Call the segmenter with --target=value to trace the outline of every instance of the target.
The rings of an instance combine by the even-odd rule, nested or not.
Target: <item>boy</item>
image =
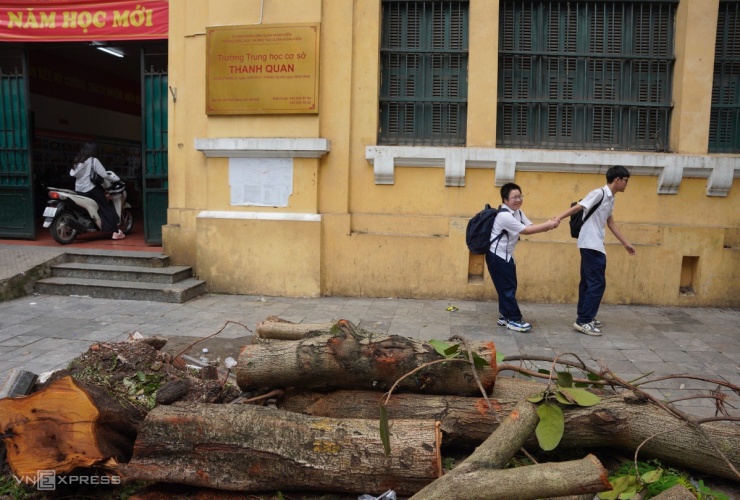
[[[492,246],[486,256],[486,263],[498,296],[500,314],[497,324],[514,331],[525,332],[531,330],[531,324],[524,321],[516,299],[517,279],[515,262],[512,256],[521,234],[533,234],[550,230],[558,226],[560,220],[552,219],[534,226],[521,210],[523,196],[519,185],[512,183],[507,183],[502,186],[500,191],[503,202],[495,219],[491,235]]]
[[[605,290],[606,253],[604,244],[605,234],[604,225],[608,226],[610,230],[621,243],[630,255],[635,255],[636,249],[623,237],[612,216],[616,193],[625,192],[630,176],[629,170],[620,165],[610,167],[606,174],[607,183],[604,187],[593,190],[584,198],[557,218],[561,220],[583,210],[585,215],[601,199],[601,204],[583,225],[578,238],[581,259],[579,293],[576,321],[573,326],[578,331],[587,335],[600,336],[602,323],[595,319]]]

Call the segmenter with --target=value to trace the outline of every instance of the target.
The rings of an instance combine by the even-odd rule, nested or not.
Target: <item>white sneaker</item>
[[[505,318],[501,315],[500,315],[497,321],[497,325],[501,326],[505,326],[507,322],[506,318]]]
[[[598,327],[594,325],[593,320],[592,322],[583,324],[575,323],[573,325],[576,330],[584,334],[592,336],[600,336],[603,334]]]
[[[600,329],[604,325],[598,319],[594,319],[591,323],[596,327]]]

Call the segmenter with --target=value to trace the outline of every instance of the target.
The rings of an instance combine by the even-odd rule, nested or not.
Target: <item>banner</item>
[[[25,42],[42,42],[110,40],[135,40],[168,39],[168,0],[114,1],[86,0],[6,0],[0,4],[0,41]]]

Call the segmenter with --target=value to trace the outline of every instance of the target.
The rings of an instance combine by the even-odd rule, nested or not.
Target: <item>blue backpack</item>
[[[494,240],[490,239],[495,218],[499,211],[497,208],[493,208],[487,203],[484,209],[471,218],[467,224],[466,233],[466,243],[470,252],[474,254],[486,254],[489,250],[494,241],[501,238],[505,232],[498,235]]]

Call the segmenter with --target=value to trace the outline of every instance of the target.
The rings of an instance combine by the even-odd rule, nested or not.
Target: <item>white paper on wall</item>
[[[229,158],[230,206],[264,206],[287,207],[289,197],[292,193],[293,177],[293,158]]]

